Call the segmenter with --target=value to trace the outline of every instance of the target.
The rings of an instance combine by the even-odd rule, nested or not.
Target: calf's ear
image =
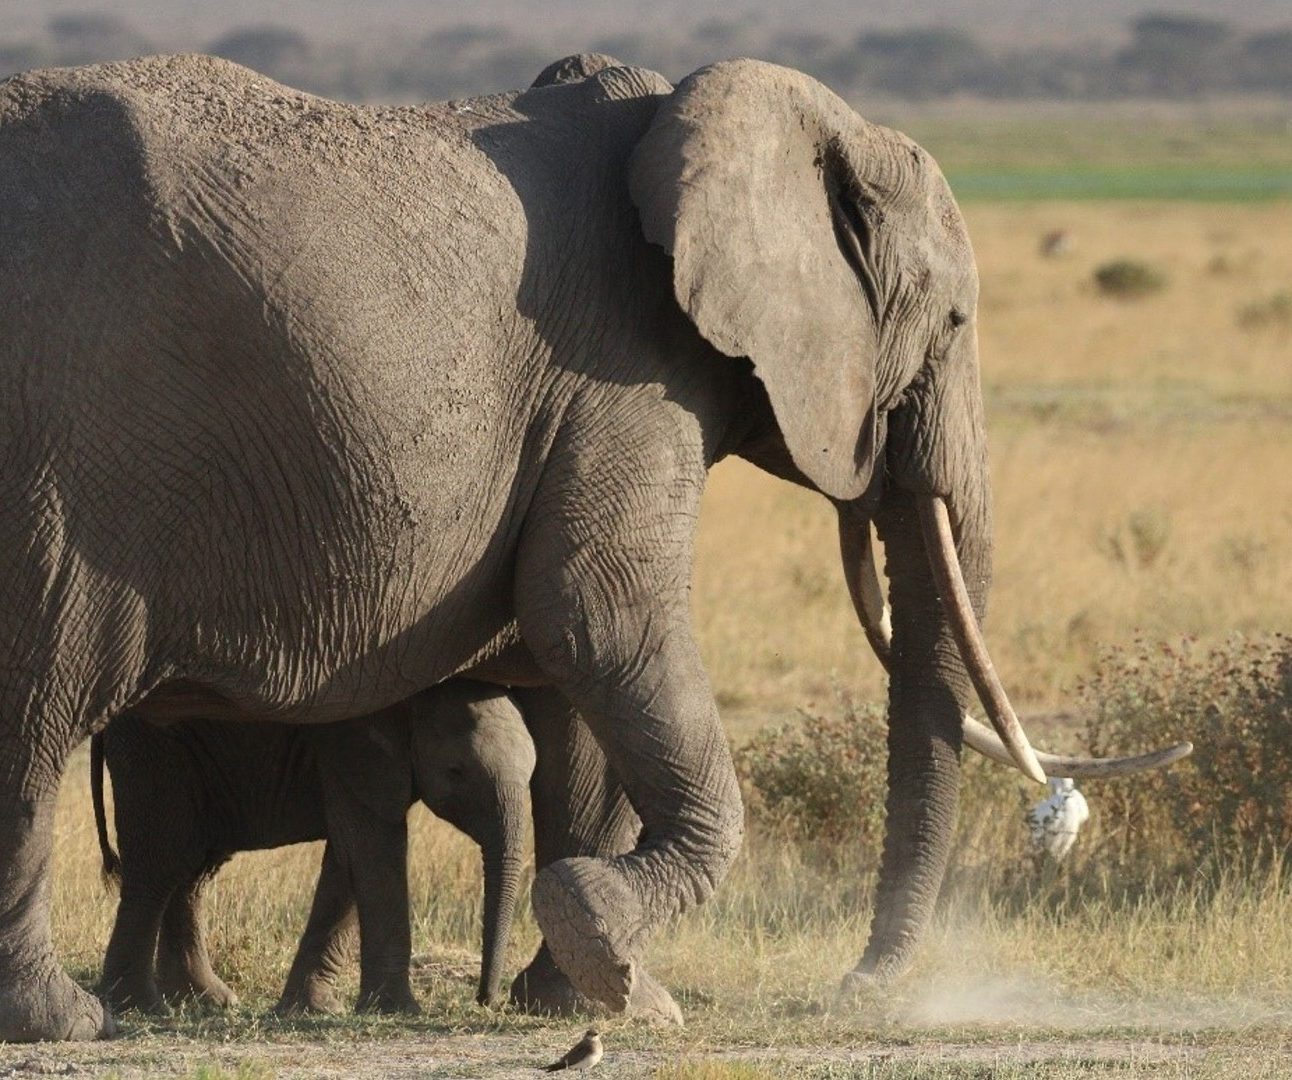
[[[328,784],[341,786],[375,815],[386,821],[405,820],[412,801],[412,774],[410,720],[404,707],[394,706],[373,717],[318,725],[315,735],[321,777],[325,795]]]

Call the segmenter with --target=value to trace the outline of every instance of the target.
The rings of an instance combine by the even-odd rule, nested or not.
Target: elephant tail
[[[121,862],[109,839],[104,798],[104,781],[105,767],[104,736],[101,731],[91,737],[91,790],[95,821],[102,860],[102,874],[106,884],[119,884],[121,877]]]

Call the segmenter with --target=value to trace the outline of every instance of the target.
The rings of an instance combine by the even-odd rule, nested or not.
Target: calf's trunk
[[[492,1006],[498,999],[523,862],[525,810],[525,793],[523,789],[504,788],[500,793],[497,829],[482,843],[484,875],[484,910],[481,970],[476,1002]]]

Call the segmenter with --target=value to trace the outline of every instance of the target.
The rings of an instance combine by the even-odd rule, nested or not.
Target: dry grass
[[[1063,705],[1102,644],[1184,633],[1217,639],[1232,629],[1285,629],[1292,624],[1292,334],[1276,320],[1252,328],[1236,314],[1292,283],[1292,206],[1049,205],[973,205],[967,209],[983,275],[982,348],[992,436],[999,554],[989,638],[1008,685],[1031,708]],[[1292,893],[1279,866],[1256,879],[1187,880],[1135,890],[1099,877],[1098,800],[1080,889],[1068,873],[1022,871],[1022,786],[996,779],[993,794],[968,807],[948,901],[913,978],[880,1000],[836,1003],[834,988],[865,942],[872,852],[848,852],[824,862],[768,837],[754,836],[717,898],[657,941],[650,965],[677,993],[689,1020],[687,1031],[659,1034],[612,1024],[620,1075],[674,1077],[1083,1075],[1270,1076],[1292,1021]],[[317,864],[317,846],[239,857],[213,889],[210,917],[215,962],[246,1003],[228,1019],[193,1014],[136,1028],[134,1041],[77,1053],[87,1067],[194,1076],[356,1072],[428,1076],[519,1075],[568,1046],[573,1026],[481,1011],[470,1003],[478,945],[479,874],[475,849],[449,829],[418,814],[412,856],[418,983],[429,1017],[411,1024],[356,1018],[283,1024],[265,1019],[302,926]],[[865,702],[882,694],[881,676],[855,625],[838,570],[833,520],[824,502],[730,462],[716,469],[702,519],[694,610],[723,712],[736,738],[807,703],[833,710],[840,687]],[[55,903],[57,945],[79,978],[94,980],[115,902],[100,886],[83,757],[76,760],[61,807]],[[1090,282],[1094,266],[1125,254],[1162,267],[1171,285],[1133,304],[1100,297]],[[1045,260],[1035,252],[1040,235],[1061,226],[1075,238],[1071,256]],[[518,965],[538,940],[526,902],[513,949]],[[1014,867],[1003,893],[993,867]]]
[[[1074,676],[1089,671],[1101,644],[1129,640],[1137,629],[1157,638],[1193,634],[1216,640],[1231,630],[1282,629],[1292,624],[1292,331],[1277,325],[1245,331],[1237,316],[1253,299],[1276,294],[1292,280],[1292,207],[1053,203],[1030,205],[976,204],[966,207],[982,277],[980,333],[992,452],[998,558],[988,635],[998,665],[1014,695],[1028,708],[1052,708],[1066,703]],[[866,700],[882,694],[882,676],[863,643],[841,583],[833,516],[823,501],[732,461],[715,469],[702,520],[694,606],[705,653],[726,716],[739,732],[810,702],[825,703],[836,683]],[[1091,281],[1095,266],[1126,253],[1164,268],[1172,284],[1152,297],[1128,303],[1100,296]],[[1070,230],[1075,248],[1067,258],[1044,259],[1036,251],[1040,236],[1059,226]],[[1136,555],[1138,532],[1152,555]]]

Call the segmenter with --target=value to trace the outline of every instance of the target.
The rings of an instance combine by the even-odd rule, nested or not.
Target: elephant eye
[[[949,320],[952,326],[957,328],[968,322],[969,316],[966,312],[958,307],[953,307],[949,314]]]

